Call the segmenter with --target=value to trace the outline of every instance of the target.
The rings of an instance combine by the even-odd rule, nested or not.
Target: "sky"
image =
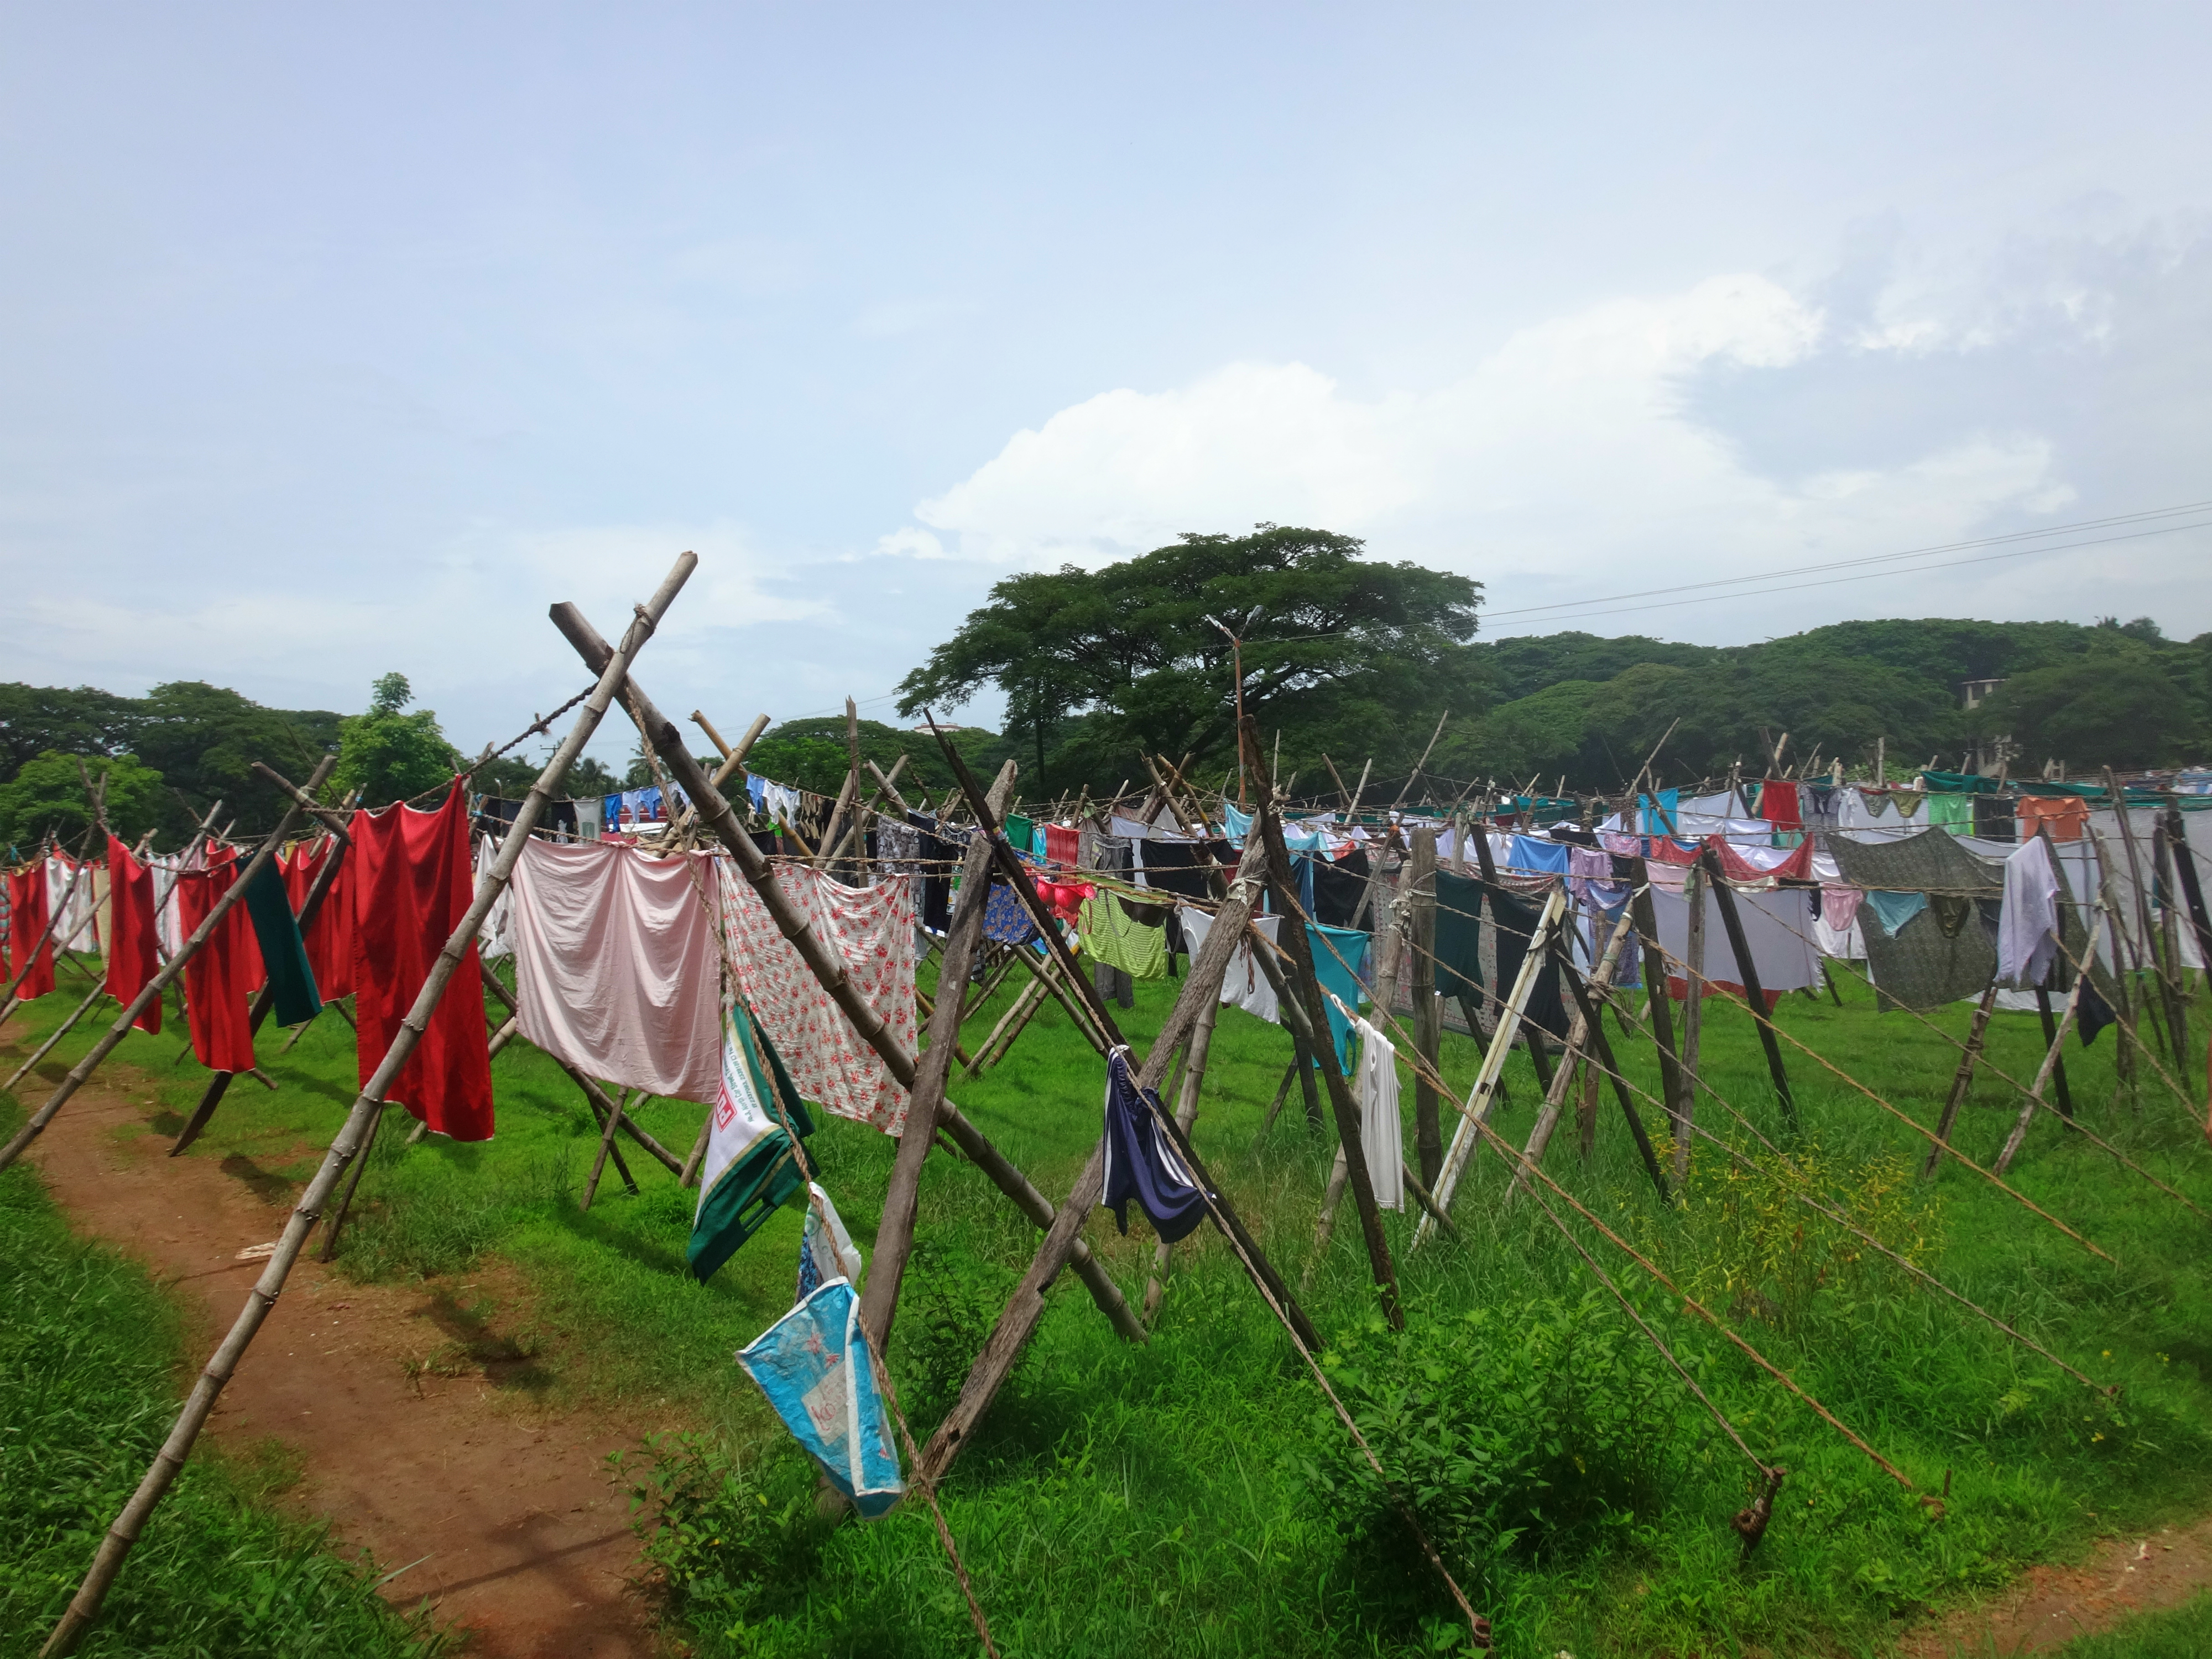
[[[0,28],[0,678],[137,693],[164,679],[207,679],[273,705],[357,710],[396,668],[464,748],[506,739],[586,683],[544,610],[573,599],[611,636],[685,549],[701,563],[637,674],[661,706],[740,731],[755,714],[896,716],[891,690],[1007,574],[1278,521],[1363,536],[1370,556],[1459,570],[1485,583],[1486,637],[1569,628],[1739,644],[1852,617],[2150,617],[2183,638],[2212,628],[2212,107],[2200,88],[2212,17],[2203,7],[2032,3],[1810,9],[1437,6],[296,5],[8,7]],[[616,762],[635,738],[609,725],[592,750]]]

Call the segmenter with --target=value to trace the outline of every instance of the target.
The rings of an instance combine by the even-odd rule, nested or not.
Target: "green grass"
[[[2059,1659],[2197,1659],[2212,1650],[2212,1595],[2203,1595],[2174,1609],[2138,1615],[2107,1632],[2077,1639],[2059,1650]]]
[[[2045,1121],[2014,1171],[2020,1189],[2119,1259],[2110,1266],[1955,1164],[1924,1186],[1898,1176],[1926,1142],[1785,1044],[1803,1133],[1787,1139],[1752,1024],[1739,1007],[1716,1007],[1707,1019],[1705,1077],[1735,1106],[1805,1158],[1802,1177],[1963,1292],[2122,1395],[2094,1395],[1958,1308],[1856,1251],[1769,1179],[1729,1183],[1719,1153],[1701,1144],[1692,1204],[1658,1205],[1608,1093],[1587,1164],[1563,1127],[1547,1167],[1595,1213],[1714,1294],[1718,1312],[1914,1481],[1903,1491],[1577,1219],[1571,1227],[1759,1453],[1790,1471],[1765,1544],[1745,1563],[1728,1519],[1747,1499],[1747,1467],[1534,1206],[1505,1204],[1503,1165],[1481,1155],[1454,1205],[1462,1237],[1407,1254],[1412,1217],[1385,1217],[1413,1328],[1403,1340],[1382,1332],[1349,1211],[1325,1261],[1310,1261],[1330,1139],[1309,1132],[1297,1097],[1261,1133],[1290,1046],[1281,1030],[1224,1010],[1194,1139],[1267,1250],[1305,1297],[1343,1389],[1510,1655],[1883,1651],[1899,1620],[2077,1548],[2094,1533],[2200,1513],[2212,1488],[2212,1346],[2200,1218]],[[1002,1654],[1407,1654],[1449,1641],[1447,1609],[1273,1319],[1209,1229],[1181,1248],[1152,1343],[1125,1346],[1066,1274],[1024,1360],[942,1492],[944,1505]],[[550,1063],[517,1044],[495,1061],[500,1132],[488,1146],[403,1145],[397,1114],[375,1148],[344,1260],[365,1276],[456,1279],[489,1256],[518,1267],[544,1390],[694,1433],[640,1453],[631,1474],[678,1520],[655,1546],[672,1618],[706,1654],[969,1654],[975,1638],[925,1510],[841,1527],[817,1518],[811,1473],[729,1358],[789,1306],[798,1224],[780,1216],[705,1287],[682,1272],[691,1196],[637,1155],[638,1196],[608,1180],[588,1214],[575,1206],[596,1136],[580,1098]],[[941,1413],[1038,1237],[975,1170],[933,1156],[891,1361],[919,1438]],[[1064,1193],[1097,1135],[1101,1067],[1050,1004],[1003,1065],[952,1090],[965,1111],[1048,1194]],[[283,1090],[236,1089],[194,1152],[248,1180],[304,1176],[354,1091],[351,1035],[328,1017],[271,1070]],[[1779,1024],[1924,1123],[1933,1121],[1957,1056],[1935,1033],[1845,986],[1845,1006],[1787,999]],[[2115,1032],[2066,1058],[2083,1118],[2195,1201],[2212,1206],[2202,1130],[2146,1070],[2139,1110],[2112,1097]],[[895,1147],[874,1132],[833,1120],[813,1141],[828,1186],[866,1249]],[[172,1133],[198,1090],[176,1037],[131,1036],[120,1057],[155,1075]],[[1958,1141],[1986,1163],[2009,1127],[2018,1097],[1984,1074],[1962,1116]],[[1102,1212],[1087,1235],[1133,1303],[1142,1296],[1153,1239],[1140,1220],[1124,1240]],[[2033,1016],[1996,1017],[1994,1061],[2025,1079],[2042,1049]],[[1504,1133],[1524,1137],[1537,1093],[1525,1054],[1513,1057]],[[1152,984],[1122,1023],[1142,1053],[1177,988]],[[657,1102],[642,1121],[680,1154],[702,1109]],[[1464,1092],[1477,1061],[1465,1038],[1446,1037],[1445,1079]],[[1614,1035],[1625,1069],[1656,1092],[1650,1045]],[[1750,1138],[1708,1103],[1700,1120],[1750,1151]],[[27,1012],[33,1030],[59,1017],[67,991]],[[1010,985],[969,1028],[978,1036],[1013,994]],[[1937,1020],[1962,1036],[1968,1008]]]
[[[100,1538],[158,1449],[179,1407],[183,1350],[176,1310],[137,1267],[104,1248],[74,1238],[31,1168],[21,1163],[0,1176],[0,1652],[34,1653],[74,1594]],[[387,1608],[370,1588],[368,1570],[327,1551],[321,1531],[277,1517],[269,1502],[293,1477],[284,1450],[274,1444],[222,1455],[204,1443],[134,1548],[81,1653],[89,1656],[428,1656],[444,1644]],[[0,1132],[12,1132],[22,1119],[15,1103],[0,1096]]]

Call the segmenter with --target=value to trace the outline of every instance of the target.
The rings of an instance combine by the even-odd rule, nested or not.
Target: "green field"
[[[2199,1217],[2046,1119],[2014,1171],[2021,1190],[2119,1259],[2110,1266],[1966,1170],[1913,1179],[1925,1142],[1808,1059],[1786,1048],[1804,1131],[1787,1138],[1749,1018],[1725,1006],[1708,1016],[1705,1079],[1796,1159],[1788,1174],[1710,1102],[1700,1118],[1763,1162],[1748,1176],[1704,1144],[1686,1204],[1660,1206],[1608,1094],[1588,1165],[1563,1127],[1547,1168],[1586,1205],[1698,1293],[1915,1483],[1905,1492],[1568,1212],[1568,1223],[1761,1457],[1790,1471],[1765,1542],[1747,1563],[1728,1520],[1747,1499],[1748,1467],[1538,1208],[1504,1203],[1504,1166],[1485,1153],[1454,1206],[1462,1237],[1407,1253],[1412,1218],[1387,1216],[1411,1321],[1402,1337],[1381,1324],[1349,1209],[1307,1299],[1336,1381],[1508,1654],[1880,1653],[1905,1620],[2082,1547],[2093,1534],[2201,1513],[2212,1483],[2212,1361]],[[1367,1654],[1449,1650],[1449,1606],[1268,1311],[1210,1229],[1182,1247],[1152,1344],[1121,1344],[1071,1274],[1056,1285],[1037,1339],[945,1488],[944,1506],[1004,1655]],[[488,1146],[402,1145],[405,1120],[386,1123],[343,1259],[364,1277],[453,1276],[491,1253],[523,1275],[551,1396],[691,1425],[629,1460],[631,1475],[669,1514],[652,1547],[668,1619],[706,1654],[971,1654],[975,1634],[924,1510],[842,1527],[817,1518],[812,1474],[730,1358],[790,1304],[798,1224],[781,1216],[706,1287],[683,1273],[691,1195],[641,1156],[635,1198],[609,1179],[588,1215],[575,1207],[596,1133],[571,1085],[520,1044],[495,1061],[500,1133]],[[1039,1237],[971,1167],[933,1155],[891,1360],[918,1439],[941,1413]],[[1297,1097],[1267,1133],[1261,1122],[1289,1056],[1284,1032],[1224,1009],[1194,1139],[1291,1282],[1307,1272],[1330,1140],[1309,1132]],[[953,1096],[1048,1194],[1064,1193],[1098,1133],[1103,1068],[1050,1005],[1006,1062]],[[237,1089],[192,1155],[304,1177],[354,1093],[351,1035],[327,1016],[284,1059],[264,1060],[283,1090]],[[1846,984],[1844,1006],[1787,998],[1778,1023],[1894,1103],[1931,1122],[1957,1050]],[[2083,1120],[2197,1202],[2212,1200],[2202,1127],[2146,1069],[2139,1108],[2112,1100],[2115,1031],[2066,1056]],[[37,1577],[79,1562],[143,1458],[134,1441],[77,1486],[26,1565],[16,1528],[3,1540],[11,1621],[35,1626],[61,1604]],[[2089,1391],[1794,1201],[1818,1191],[1959,1291],[2122,1394]],[[894,1143],[834,1120],[814,1139],[826,1182],[866,1249]],[[131,1036],[118,1058],[155,1077],[173,1130],[199,1088],[176,1037]],[[1961,1121],[1960,1146],[1991,1158],[2018,1107],[2011,1089],[1984,1073]],[[1124,1240],[1102,1212],[1088,1234],[1133,1303],[1140,1299],[1154,1242],[1140,1219]],[[2033,1016],[1997,1016],[1993,1059],[2025,1079],[2043,1046]],[[1124,1028],[1141,1054],[1177,987],[1145,984]],[[1526,1055],[1515,1056],[1504,1132],[1525,1136],[1536,1092]],[[662,1102],[642,1121],[680,1152],[702,1109]],[[1626,1070],[1656,1091],[1650,1046],[1613,1033]],[[152,1593],[159,1568],[142,1552],[110,1607]],[[1447,1036],[1443,1072],[1463,1091],[1476,1064],[1471,1044]],[[46,1030],[72,1001],[65,990],[16,1018]],[[83,1051],[74,1034],[46,1069]]]

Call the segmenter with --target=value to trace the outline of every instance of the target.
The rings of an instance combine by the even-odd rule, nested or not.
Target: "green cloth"
[[[814,1126],[780,1057],[740,1001],[726,1020],[722,1087],[710,1108],[710,1140],[701,1194],[687,1249],[687,1261],[696,1278],[703,1283],[793,1194],[804,1189],[805,1177],[776,1109],[787,1109],[791,1126],[802,1139],[811,1135]]]
[[[1007,813],[1002,822],[1007,840],[1013,849],[1019,852],[1036,852],[1034,821],[1024,815]]]
[[[1127,915],[1118,899],[1103,890],[1081,904],[1077,924],[1084,949],[1094,963],[1122,969],[1134,980],[1155,980],[1167,977],[1164,927],[1146,927]]]
[[[1324,992],[1334,993],[1334,1000],[1323,997],[1325,1012],[1338,1058],[1340,1075],[1350,1074],[1351,1017],[1344,1009],[1358,1009],[1364,993],[1360,976],[1365,966],[1371,939],[1365,933],[1316,924],[1308,924],[1308,939],[1318,981]]]
[[[1446,1000],[1479,996],[1483,980],[1480,960],[1480,921],[1482,892],[1479,880],[1440,869],[1436,873],[1437,899],[1435,926],[1435,989]]]
[[[278,1026],[293,1027],[313,1018],[319,1013],[322,1004],[283,878],[273,858],[263,865],[248,884],[245,900],[270,984],[275,994],[273,1014]]]
[[[1972,834],[1974,826],[1973,796],[1963,793],[1930,793],[1926,799],[1926,821],[1929,827],[1948,829],[1959,833]]]

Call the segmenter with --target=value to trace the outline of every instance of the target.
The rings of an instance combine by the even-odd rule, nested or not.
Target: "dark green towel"
[[[245,898],[269,980],[275,991],[274,1018],[279,1026],[294,1026],[316,1017],[322,1005],[299,927],[282,874],[272,859],[250,881]]]
[[[1462,996],[1480,999],[1482,979],[1479,947],[1482,888],[1478,880],[1439,869],[1436,873],[1437,902],[1435,933],[1435,989],[1448,1000]]]

